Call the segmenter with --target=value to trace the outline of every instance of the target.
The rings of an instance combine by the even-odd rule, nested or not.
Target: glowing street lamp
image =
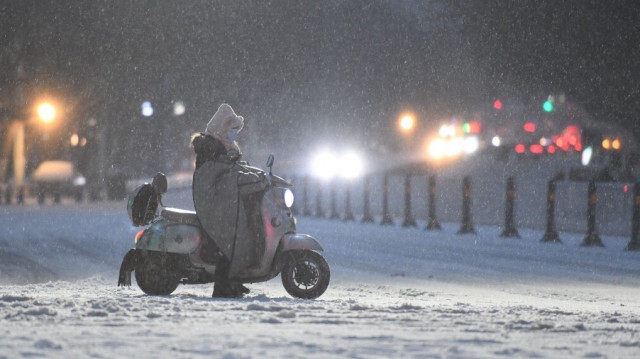
[[[415,125],[415,116],[414,116],[410,114],[405,114],[407,115],[402,116],[399,121],[399,126],[401,130],[407,133],[411,132],[414,129]]]
[[[32,113],[28,118],[24,120],[17,120],[13,122],[9,131],[11,137],[10,141],[13,145],[13,164],[14,186],[17,192],[20,193],[23,189],[24,181],[26,170],[26,161],[25,128],[29,122],[35,121],[35,119]],[[50,124],[55,120],[57,112],[55,106],[49,102],[41,102],[35,109],[35,114],[39,120],[46,124]]]
[[[38,105],[37,110],[38,118],[45,123],[50,123],[55,119],[56,115],[56,108],[51,104],[47,102],[45,102]]]

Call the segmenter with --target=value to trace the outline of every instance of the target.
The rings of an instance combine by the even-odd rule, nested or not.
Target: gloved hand
[[[268,186],[268,182],[266,181],[264,172],[257,173],[253,172],[246,172],[242,171],[238,173],[238,187],[240,194],[247,194],[265,190]]]

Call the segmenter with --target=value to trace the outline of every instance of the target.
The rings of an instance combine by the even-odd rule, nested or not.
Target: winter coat
[[[259,214],[256,219],[255,209],[259,210],[259,205],[250,201],[259,201],[266,186],[263,176],[258,169],[250,167],[239,161],[230,159],[226,152],[225,147],[214,137],[204,134],[198,134],[191,140],[196,154],[196,170],[193,177],[192,195],[197,215],[202,227],[223,253],[231,262],[230,278],[255,263],[262,255],[264,242],[259,238],[262,234],[255,231],[263,226],[254,222],[263,220]]]

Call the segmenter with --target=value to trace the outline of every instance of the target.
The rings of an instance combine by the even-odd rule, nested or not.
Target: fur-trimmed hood
[[[196,155],[196,170],[203,164],[208,161],[216,161],[221,158],[226,158],[227,151],[222,142],[210,135],[203,133],[197,133],[192,135],[190,143],[193,148]]]

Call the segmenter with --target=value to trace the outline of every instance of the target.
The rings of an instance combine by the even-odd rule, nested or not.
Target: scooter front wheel
[[[179,282],[175,276],[172,276],[167,269],[160,264],[150,258],[146,258],[135,270],[135,275],[136,281],[140,289],[145,293],[149,295],[170,295],[178,287]]]
[[[306,250],[300,251],[293,251],[286,257],[281,274],[281,279],[284,287],[287,292],[294,297],[305,299],[315,299],[322,295],[328,287],[330,279],[330,271],[329,266],[325,259],[319,254],[313,251]]]

